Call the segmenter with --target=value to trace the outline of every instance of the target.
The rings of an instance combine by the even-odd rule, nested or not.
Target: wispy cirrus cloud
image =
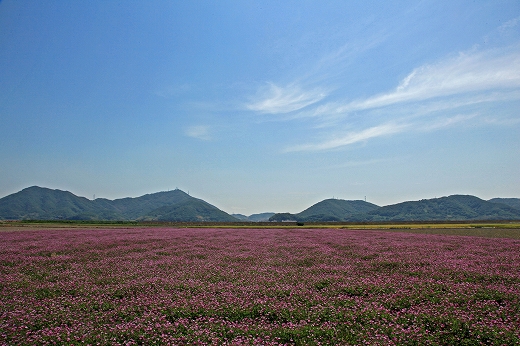
[[[502,33],[506,33],[512,29],[519,25],[520,21],[520,16],[507,21],[498,28],[498,32]]]
[[[494,92],[505,91],[520,87],[520,53],[516,50],[505,54],[494,51],[475,53],[461,53],[456,57],[433,64],[425,65],[415,69],[401,81],[397,87],[392,91],[367,98],[353,101],[342,105],[334,104],[326,104],[316,109],[314,115],[338,114],[384,107],[400,104],[423,101],[445,96],[462,95],[470,93]]]
[[[184,132],[189,137],[190,137],[206,141],[211,140],[210,131],[210,127],[205,125],[194,125],[196,126],[191,126],[186,128]]]
[[[305,90],[297,84],[292,84],[282,87],[281,87],[269,82],[268,88],[260,91],[253,101],[252,101],[245,106],[250,110],[262,113],[278,114],[283,113],[287,113],[299,110],[316,103],[325,98],[327,94],[323,89],[319,88]]]
[[[461,123],[466,122],[477,117],[479,115],[474,113],[471,114],[459,114],[454,116],[448,117],[440,117],[436,118],[432,121],[428,122],[424,122],[415,126],[417,130],[424,132],[430,131],[434,131],[440,129],[445,128]]]
[[[462,114],[449,117],[444,117],[436,118],[432,120],[424,122],[419,121],[413,122],[405,122],[405,121],[390,123],[386,123],[355,131],[346,131],[343,133],[336,131],[330,135],[333,138],[317,142],[293,146],[285,148],[284,152],[303,152],[331,150],[360,142],[368,141],[368,140],[397,134],[410,131],[417,132],[426,132],[448,127],[467,121],[477,116],[476,114]]]
[[[381,137],[386,137],[409,131],[433,131],[470,121],[481,115],[470,107],[478,104],[504,102],[520,100],[520,46],[513,46],[501,50],[473,51],[459,54],[455,57],[448,58],[433,64],[424,65],[414,69],[391,91],[344,103],[338,102],[322,103],[302,112],[301,116],[315,117],[323,135],[330,139],[288,147],[283,152],[312,151],[322,151],[334,149]],[[346,123],[348,130],[340,130]],[[333,130],[327,131],[332,126]]]
[[[320,151],[333,149],[355,143],[365,141],[369,139],[388,135],[404,131],[408,125],[400,124],[393,124],[389,123],[371,127],[360,131],[350,131],[342,135],[335,133],[332,138],[321,142],[309,144],[298,145],[286,148],[284,152],[311,151]]]
[[[336,132],[329,135],[333,138],[313,143],[302,144],[288,147],[283,152],[314,151],[319,151],[335,149],[359,142],[363,142],[372,139],[393,135],[400,133],[409,131],[420,132],[427,132],[449,127],[468,121],[478,116],[478,114],[459,114],[452,116],[437,117],[428,121],[405,121],[382,124],[359,130],[349,131],[343,134]]]
[[[287,114],[282,119],[294,121],[303,120],[312,126],[314,142],[299,144],[284,148],[283,152],[326,151],[384,137],[389,137],[412,131],[435,131],[472,122],[482,125],[507,123],[519,117],[511,110],[520,99],[520,42],[515,31],[520,23],[520,16],[507,22],[491,33],[495,36],[507,36],[507,40],[484,39],[485,47],[475,46],[469,50],[457,53],[427,64],[412,66],[407,75],[395,83],[395,88],[382,92],[374,92],[363,98],[349,98],[348,92],[352,83],[346,76],[351,76],[348,72],[349,61],[359,58],[361,52],[366,53],[380,44],[382,39],[376,37],[364,46],[350,41],[331,54],[325,55],[315,66],[299,76],[298,81],[284,86],[270,82],[246,105],[247,109],[258,113],[274,115]],[[509,113],[494,114],[490,109],[505,109],[506,105]],[[367,78],[374,78],[374,74],[366,73]],[[490,49],[494,43],[499,44]],[[359,78],[356,73],[351,75]]]

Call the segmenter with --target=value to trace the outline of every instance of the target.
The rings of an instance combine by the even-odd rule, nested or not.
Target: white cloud
[[[482,49],[477,46],[468,51],[442,59],[436,62],[412,68],[408,74],[398,82],[394,89],[378,94],[373,94],[365,98],[340,100],[337,95],[330,95],[333,90],[342,90],[329,84],[338,84],[340,72],[347,65],[350,56],[356,56],[356,47],[352,44],[345,45],[335,52],[324,57],[318,62],[317,67],[297,80],[308,83],[292,83],[283,87],[272,83],[267,84],[246,107],[252,111],[268,114],[286,114],[284,120],[305,119],[314,121],[313,128],[319,132],[317,138],[323,138],[313,143],[305,143],[286,148],[283,152],[319,151],[330,150],[381,137],[386,137],[409,131],[433,131],[461,124],[475,118],[482,120],[487,116],[485,110],[495,104],[520,100],[520,45],[517,39],[515,44],[492,49]],[[520,16],[502,25],[497,31],[515,31],[520,23]],[[364,48],[368,50],[380,43],[377,39]],[[321,82],[322,87],[304,88],[303,85],[319,85]],[[508,119],[498,118],[497,123],[505,123]],[[510,113],[509,117],[519,117]],[[341,83],[349,83],[343,79]]]
[[[479,116],[471,106],[483,103],[506,102],[520,99],[520,53],[518,45],[501,50],[473,51],[440,61],[434,64],[424,65],[413,70],[401,81],[395,89],[389,92],[341,104],[340,102],[321,104],[299,113],[298,117],[309,116],[317,117],[322,125],[315,128],[335,128],[328,133],[329,139],[307,144],[298,145],[286,148],[285,152],[329,150],[380,137],[393,135],[408,131],[433,131],[462,123]],[[348,121],[348,131],[337,130]],[[509,26],[516,25],[516,21],[512,21]],[[358,130],[351,130],[356,127],[363,127]]]
[[[520,21],[520,16],[518,17],[517,17],[508,21],[502,25],[498,28],[498,31],[503,32],[509,31],[510,30],[517,26]]]
[[[248,109],[262,113],[278,114],[296,111],[320,101],[327,96],[325,91],[318,88],[310,90],[302,90],[300,86],[293,84],[291,84],[285,87],[280,87],[270,82],[268,90],[261,91],[257,99],[246,105]]]
[[[447,127],[475,118],[478,114],[470,114],[466,115],[464,114],[461,114],[450,117],[438,118],[433,121],[429,123],[425,123],[419,126],[418,126],[417,130],[424,131],[431,131]]]
[[[322,109],[317,109],[315,114],[320,115],[330,113],[347,113],[357,111],[384,107],[399,104],[422,101],[444,96],[461,95],[469,93],[507,91],[511,89],[520,87],[520,53],[516,51],[501,55],[494,51],[479,53],[459,54],[456,58],[448,59],[432,65],[425,65],[415,69],[406,77],[400,83],[394,91],[359,100],[354,101],[344,105],[324,105]]]
[[[206,141],[211,139],[211,137],[209,131],[210,130],[209,126],[201,125],[195,125],[197,126],[192,126],[185,129],[185,134],[190,137]]]
[[[358,131],[349,131],[344,134],[333,134],[334,138],[316,143],[299,145],[286,148],[284,152],[320,151],[330,150],[342,147],[359,142],[361,142],[380,137],[383,137],[405,132],[425,132],[432,131],[452,126],[459,123],[475,118],[477,114],[461,114],[450,117],[435,118],[429,121],[404,122],[398,123],[387,123],[371,127]]]
[[[287,148],[284,152],[309,151],[317,151],[328,150],[352,144],[374,138],[393,134],[404,131],[409,125],[391,124],[382,124],[356,132],[349,132],[343,135],[335,135],[335,138],[318,143],[299,145]]]

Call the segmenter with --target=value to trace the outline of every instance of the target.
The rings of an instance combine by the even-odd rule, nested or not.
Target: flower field
[[[68,344],[141,345],[204,345],[357,344],[378,345],[520,345],[520,240],[391,232],[324,229],[205,229],[130,228],[21,231],[0,233],[0,345]]]

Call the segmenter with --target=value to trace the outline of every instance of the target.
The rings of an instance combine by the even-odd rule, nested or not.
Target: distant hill
[[[275,222],[294,221],[303,221],[297,217],[296,214],[286,213],[277,213],[275,214],[269,218],[269,221]]]
[[[350,215],[369,212],[381,208],[374,204],[360,200],[327,199],[315,204],[301,212],[295,215],[299,218],[306,221],[327,221],[328,218],[331,222],[334,219],[339,220],[343,220]]]
[[[520,220],[520,209],[514,209],[520,199],[512,198],[505,199],[497,198],[490,201],[486,201],[474,196],[466,195],[452,195],[452,196],[416,201],[408,201],[382,207],[362,201],[352,201],[329,199],[322,201],[297,214],[279,213],[271,217],[270,221],[324,222],[328,221],[367,222],[406,221],[456,221],[479,220]]]
[[[126,198],[111,200],[100,198],[93,201],[83,197],[79,197],[67,191],[55,190],[34,186],[0,199],[0,219],[7,220],[135,220],[139,219],[169,221],[238,221],[235,218],[204,201],[193,197],[178,189],[172,191],[149,194],[135,198]]]
[[[111,220],[188,221],[229,222],[246,221],[257,222],[261,221],[336,222],[435,221],[498,220],[520,220],[520,198],[494,198],[488,201],[469,195],[459,195],[416,201],[408,201],[382,207],[360,200],[327,199],[317,203],[297,214],[283,213],[261,213],[248,216],[237,214],[233,216],[202,200],[193,197],[178,189],[170,191],[148,194],[134,198],[126,198],[111,200],[103,198],[92,200],[74,195],[70,192],[33,186],[0,199],[0,220]]]
[[[193,198],[189,200],[180,202],[174,205],[164,206],[154,210],[139,218],[137,220],[148,221],[172,221],[195,222],[235,222],[239,220],[203,200]]]
[[[266,213],[261,213],[249,215],[248,218],[249,221],[258,222],[262,222],[269,221],[269,218],[276,214],[273,212],[264,212]]]
[[[241,214],[232,214],[230,215],[237,219],[241,221],[248,221],[248,216]]]
[[[382,207],[364,214],[351,215],[346,221],[440,221],[458,220],[456,221],[475,220],[520,220],[520,210],[515,209],[507,205],[489,202],[474,196],[466,195],[452,195],[452,196],[416,201],[409,201]]]
[[[499,203],[504,204],[516,209],[520,210],[520,198],[494,198],[487,201],[494,203]]]
[[[233,214],[231,215],[241,221],[260,222],[267,222],[271,216],[275,215],[275,213],[271,212],[267,212],[263,213],[253,214],[248,216],[241,214]]]
[[[363,214],[381,208],[378,206],[371,203],[359,200],[326,199],[311,206],[298,214],[281,213],[273,215],[269,220],[278,222],[285,221],[314,222],[343,221],[355,214]]]
[[[181,190],[175,189],[176,190],[153,193],[134,198],[129,197],[110,201],[110,200],[97,198],[99,199],[94,200],[95,203],[104,203],[105,201],[119,213],[122,215],[123,219],[128,219],[132,220],[143,216],[158,208],[169,206],[193,200],[194,198]]]

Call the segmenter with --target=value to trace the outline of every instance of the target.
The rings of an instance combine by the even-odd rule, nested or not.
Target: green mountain
[[[363,201],[351,201],[335,199],[328,199],[317,203],[297,214],[283,213],[264,213],[247,216],[238,214],[235,217],[200,199],[195,198],[178,189],[172,191],[153,193],[134,198],[125,198],[113,200],[101,198],[93,200],[77,196],[67,191],[55,190],[33,186],[0,199],[0,220],[137,220],[160,221],[209,221],[216,222],[253,221],[287,221],[310,222],[346,221],[350,222],[411,221],[520,220],[520,198],[495,198],[488,201],[469,195],[459,195],[416,201],[409,201],[382,207]]]
[[[204,221],[205,222],[236,222],[238,219],[224,212],[212,205],[202,200],[193,198],[192,199],[174,204],[175,205],[164,206],[154,210],[139,218],[139,220],[148,221],[175,221],[198,222]]]
[[[351,215],[346,221],[421,221],[438,221],[493,220],[520,220],[520,211],[504,204],[494,203],[483,200],[474,196],[466,195],[452,195],[452,196],[416,201],[409,201],[382,207],[364,214]]]
[[[504,204],[516,209],[520,210],[520,198],[494,198],[487,201],[494,203],[499,203]]]
[[[278,222],[285,221],[314,222],[343,221],[355,214],[362,214],[381,208],[378,206],[371,203],[359,200],[326,199],[311,206],[298,214],[281,213],[273,215],[269,220]]]
[[[297,214],[279,213],[271,217],[270,221],[324,222],[329,221],[366,222],[407,221],[447,221],[484,220],[520,220],[520,209],[514,209],[520,199],[504,199],[498,198],[490,201],[486,201],[474,196],[466,195],[453,195],[446,197],[416,201],[409,201],[382,207],[362,201],[349,201],[333,199],[328,199],[320,202]]]
[[[93,201],[96,203],[103,203],[108,202],[118,213],[122,215],[123,219],[128,219],[132,220],[143,216],[159,208],[189,201],[195,199],[195,198],[178,189],[176,189],[171,191],[159,192],[151,194],[147,194],[139,197],[133,198],[128,197],[111,201],[106,199],[97,199]]]
[[[304,221],[329,221],[343,220],[350,215],[369,212],[381,208],[374,204],[360,200],[327,199],[313,205],[307,209],[297,214],[297,217]]]
[[[139,219],[169,221],[238,221],[236,219],[208,203],[193,197],[178,189],[172,191],[149,194],[135,198],[126,198],[111,200],[100,198],[92,201],[83,197],[79,197],[67,191],[55,190],[33,186],[0,199],[0,220],[135,220]]]
[[[9,219],[13,220],[30,219],[50,220],[69,219],[80,219],[91,220],[95,219],[110,220],[122,219],[122,215],[118,213],[116,209],[95,203],[83,197],[79,197],[67,191],[55,190],[33,186],[20,191],[0,199],[0,219]]]

